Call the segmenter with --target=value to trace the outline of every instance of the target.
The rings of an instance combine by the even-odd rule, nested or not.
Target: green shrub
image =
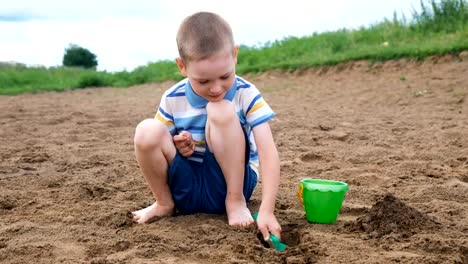
[[[108,77],[104,74],[94,73],[87,73],[80,76],[78,82],[76,86],[76,88],[97,87],[109,86],[113,84],[111,82]]]
[[[94,69],[96,68],[98,64],[96,55],[91,52],[87,49],[86,49],[74,44],[70,44],[68,48],[65,49],[65,53],[63,59],[63,65],[69,67],[81,67],[89,69]]]

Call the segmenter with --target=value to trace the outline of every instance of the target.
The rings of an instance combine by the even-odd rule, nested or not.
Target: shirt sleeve
[[[155,118],[156,119],[166,126],[172,136],[176,135],[175,134],[175,127],[174,118],[167,99],[166,94],[164,94],[161,99],[158,109],[156,113]]]
[[[243,100],[243,110],[246,117],[246,121],[252,128],[256,126],[266,122],[273,118],[275,114],[271,108],[264,99],[259,90],[253,85],[243,91],[244,95],[242,96]]]

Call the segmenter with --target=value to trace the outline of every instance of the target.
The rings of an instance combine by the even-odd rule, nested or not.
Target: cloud
[[[27,22],[36,20],[40,20],[44,19],[44,17],[27,11],[10,11],[8,12],[0,12],[0,22]]]
[[[72,0],[68,1],[56,0],[43,0],[39,1],[31,0],[14,0],[12,1],[3,1],[0,6],[0,15],[4,19],[0,19],[0,21],[28,21],[38,19],[44,19],[58,21],[83,21],[96,20],[105,17],[135,17],[139,18],[143,17],[154,18],[160,16],[160,1],[148,0],[135,0],[131,1],[123,0],[102,0],[98,1],[92,0]]]

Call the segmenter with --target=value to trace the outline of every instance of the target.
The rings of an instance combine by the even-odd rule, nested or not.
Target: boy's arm
[[[280,237],[281,228],[274,214],[275,204],[280,182],[280,172],[279,157],[268,122],[266,122],[253,128],[254,135],[259,157],[260,168],[262,180],[262,199],[257,220],[257,224],[266,241],[269,239],[269,231],[278,237]]]

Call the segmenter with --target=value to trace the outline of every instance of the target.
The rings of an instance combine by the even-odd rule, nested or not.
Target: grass
[[[290,70],[336,64],[356,60],[362,60],[381,61],[406,57],[421,59],[434,55],[447,54],[454,54],[468,49],[468,9],[467,0],[430,0],[421,2],[421,12],[413,11],[412,17],[409,22],[405,17],[399,18],[396,13],[392,19],[384,19],[382,22],[355,30],[342,29],[332,32],[315,33],[306,37],[291,37],[254,47],[242,46],[239,53],[237,72],[241,74],[252,72],[260,72],[276,69],[285,69]],[[89,87],[109,86],[124,87],[151,82],[159,82],[167,80],[178,80],[182,77],[173,61],[159,61],[141,66],[130,72],[125,71],[113,73],[65,67],[54,68],[15,66],[0,66],[0,94],[7,95],[12,95],[30,92],[49,91],[57,91]]]

